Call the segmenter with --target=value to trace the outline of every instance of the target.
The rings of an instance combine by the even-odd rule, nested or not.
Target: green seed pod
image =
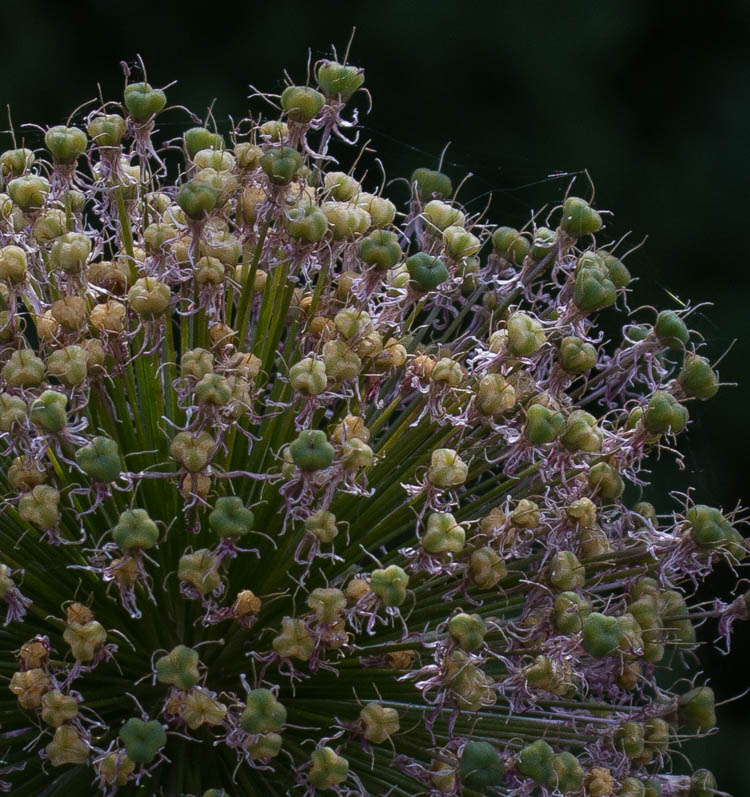
[[[260,159],[260,164],[263,171],[274,185],[288,185],[296,178],[303,164],[302,157],[298,151],[292,148],[286,146],[267,149]]]
[[[565,446],[574,451],[580,451],[591,453],[601,450],[602,442],[602,434],[598,427],[596,418],[588,412],[581,410],[574,410],[567,419],[565,431],[562,439]]]
[[[374,460],[374,454],[371,447],[366,443],[356,438],[353,438],[344,442],[341,447],[341,464],[345,471],[352,471],[361,470],[370,467]]]
[[[391,565],[384,569],[377,569],[372,572],[369,586],[385,606],[390,607],[400,606],[405,601],[409,578],[403,569],[395,565]]]
[[[456,226],[463,227],[466,220],[465,214],[458,208],[447,202],[437,199],[433,199],[424,206],[422,214],[427,222],[438,231],[442,232],[452,226]]]
[[[314,513],[305,519],[304,524],[306,532],[313,534],[321,543],[329,543],[333,541],[338,534],[338,529],[336,525],[336,516],[332,513],[326,510],[319,510]]]
[[[218,374],[210,373],[205,375],[199,380],[194,389],[194,396],[198,403],[203,404],[211,404],[215,406],[226,406],[232,398],[232,385],[228,379]]]
[[[286,723],[287,713],[286,709],[276,698],[270,690],[263,688],[258,688],[250,691],[246,699],[246,707],[240,717],[240,727],[247,733],[253,734],[275,732],[280,732]]]
[[[169,453],[188,472],[195,473],[204,469],[208,464],[216,448],[216,441],[208,432],[203,431],[195,435],[189,432],[181,432],[177,433],[170,444]]]
[[[127,85],[124,91],[124,103],[132,119],[139,123],[147,122],[164,108],[166,104],[166,95],[162,90],[154,88],[146,82],[140,82]]]
[[[191,160],[195,157],[197,153],[203,150],[216,150],[221,151],[224,147],[224,141],[221,135],[206,128],[198,126],[190,129],[184,133],[183,138],[184,146],[188,156]]]
[[[262,734],[257,737],[257,741],[249,741],[245,748],[250,756],[251,760],[257,760],[266,761],[275,757],[280,753],[282,745],[282,738],[279,734],[271,732],[272,733]]]
[[[209,167],[200,169],[192,180],[184,186],[204,186],[213,190],[216,196],[215,203],[212,207],[220,208],[224,206],[238,187],[238,180],[231,172],[221,171]],[[204,192],[200,201],[196,201],[200,195],[194,193],[190,208],[191,212],[196,213],[201,210],[208,214],[210,201],[208,194]],[[182,210],[189,215],[187,210]]]
[[[69,622],[63,633],[63,639],[70,646],[72,655],[77,662],[91,662],[106,640],[107,635],[106,631],[98,621],[92,619],[87,622]]]
[[[121,472],[120,453],[117,441],[101,436],[95,436],[91,443],[77,450],[74,458],[81,469],[96,481],[104,483],[110,483],[116,480]]]
[[[690,779],[690,789],[688,797],[713,797],[717,792],[717,782],[715,777],[709,770],[703,769],[699,769],[694,772]]]
[[[81,738],[79,730],[73,725],[62,725],[55,731],[52,741],[46,745],[45,750],[51,765],[55,767],[71,764],[76,765],[84,764],[87,760],[90,752],[88,744]]]
[[[651,397],[643,415],[643,423],[648,431],[655,434],[678,434],[684,430],[689,418],[688,410],[682,405],[677,400],[673,395],[665,391],[657,390]]]
[[[555,774],[552,765],[554,754],[553,749],[543,739],[539,739],[518,752],[516,766],[519,772],[539,784],[552,784]]]
[[[546,341],[546,336],[541,323],[536,319],[523,312],[514,312],[507,321],[508,347],[515,356],[522,357],[528,357],[537,352]]]
[[[620,788],[617,793],[617,797],[645,797],[645,787],[642,781],[633,777],[626,777],[621,782]]]
[[[500,555],[488,547],[483,547],[476,550],[471,554],[469,566],[469,573],[472,580],[480,589],[486,590],[491,589],[507,576],[507,569],[504,561]]]
[[[362,361],[343,340],[327,341],[323,348],[323,358],[325,365],[326,374],[334,384],[358,377],[362,369]]]
[[[447,175],[437,171],[424,168],[418,168],[412,174],[410,180],[411,187],[416,187],[416,193],[419,199],[425,203],[436,198],[444,198],[450,196],[453,192],[453,188],[451,180]]]
[[[464,378],[464,372],[460,364],[450,358],[446,357],[440,359],[435,363],[430,375],[431,381],[438,384],[444,384],[454,388],[460,386]]]
[[[5,178],[16,178],[32,167],[36,159],[33,151],[27,148],[16,148],[18,149],[8,150],[0,154],[0,175]]]
[[[326,469],[332,464],[335,454],[333,446],[329,443],[325,432],[318,430],[304,430],[298,436],[289,446],[290,453],[295,464],[304,471],[314,471]]]
[[[166,732],[157,720],[144,721],[138,718],[130,718],[121,728],[118,735],[126,749],[128,758],[136,764],[147,764],[152,762],[161,748],[165,746],[167,739]]]
[[[194,276],[195,282],[199,285],[206,285],[217,286],[223,284],[225,277],[225,266],[219,259],[209,256],[204,256],[199,259],[194,268]]]
[[[21,519],[43,530],[51,529],[57,526],[60,518],[59,502],[60,494],[56,489],[49,485],[36,485],[32,490],[21,495],[18,506],[18,513]]]
[[[192,553],[182,555],[178,563],[178,579],[187,584],[200,594],[204,596],[216,590],[221,584],[221,578],[217,570],[217,559],[206,549],[200,549]]]
[[[584,619],[582,631],[582,643],[584,648],[588,653],[596,658],[603,658],[616,651],[623,637],[624,633],[616,617],[603,615],[597,612],[593,612]]]
[[[731,537],[732,526],[719,510],[705,505],[697,505],[690,508],[686,513],[686,520],[690,525],[691,538],[702,548],[713,548],[727,541]]]
[[[299,240],[304,243],[310,244],[322,240],[328,231],[328,217],[315,204],[300,204],[286,212],[285,227],[290,236]]]
[[[177,192],[176,201],[185,214],[191,219],[195,220],[200,219],[211,212],[217,205],[217,190],[205,182],[194,179],[182,185]]]
[[[453,225],[446,228],[443,232],[443,242],[444,250],[449,257],[453,260],[461,260],[477,253],[481,245],[479,238],[465,230],[462,226]]]
[[[448,631],[455,642],[465,651],[472,651],[480,649],[484,642],[484,638],[488,630],[487,625],[483,618],[477,614],[468,614],[461,612],[450,619],[448,626]]]
[[[294,390],[306,396],[315,396],[325,391],[328,381],[324,362],[308,356],[291,367],[289,372],[290,382]]]
[[[591,605],[586,599],[571,591],[565,591],[555,595],[553,607],[555,628],[561,633],[568,635],[581,631],[584,619],[591,612]]]
[[[85,132],[77,128],[60,125],[50,128],[45,135],[45,144],[52,157],[53,162],[63,164],[74,164],[85,151],[88,139]]]
[[[128,292],[128,297],[132,310],[145,319],[153,319],[159,317],[168,309],[171,298],[171,291],[168,285],[150,277],[138,278]]]
[[[555,232],[546,227],[538,227],[535,231],[530,254],[534,260],[539,261],[546,257],[557,248],[557,236]]]
[[[108,148],[119,147],[125,135],[127,127],[125,119],[121,116],[117,114],[100,114],[93,117],[89,122],[87,126],[87,131],[89,136],[97,147]]]
[[[380,196],[373,196],[362,191],[357,198],[358,205],[363,208],[369,213],[373,227],[380,228],[386,227],[394,222],[396,214],[396,206],[389,200]]]
[[[395,232],[379,229],[374,231],[360,241],[358,248],[360,258],[366,263],[381,271],[385,271],[394,267],[400,262],[403,253]]]
[[[288,86],[282,93],[280,99],[281,105],[288,118],[295,122],[307,124],[321,111],[325,103],[325,96],[320,92],[310,87],[302,86]]]
[[[432,554],[452,553],[457,554],[463,550],[465,543],[465,529],[457,523],[453,515],[448,513],[431,513],[427,520],[427,529],[421,540],[424,550]]]
[[[614,738],[616,746],[629,758],[636,759],[642,755],[644,748],[644,735],[645,731],[643,723],[630,721],[627,721],[620,726],[616,732]]]
[[[282,622],[282,630],[272,641],[273,650],[282,658],[293,658],[302,661],[309,661],[316,644],[308,631],[303,620],[291,617],[283,617]]]
[[[688,329],[685,323],[679,315],[673,311],[667,310],[660,312],[654,325],[654,331],[659,341],[668,348],[677,350],[683,348],[688,343],[690,334]]]
[[[594,312],[610,306],[616,301],[617,296],[616,287],[609,277],[607,269],[602,265],[597,256],[592,253],[586,253],[579,261],[575,279],[574,300],[576,306],[581,312],[586,313]]]
[[[595,233],[601,229],[603,224],[600,214],[596,211],[582,198],[571,196],[564,201],[560,226],[571,237],[576,238]]]
[[[565,336],[560,343],[560,353],[559,358],[561,367],[568,373],[573,374],[578,374],[585,373],[592,369],[596,364],[598,359],[598,354],[596,348],[591,344],[573,336]]]
[[[26,423],[27,418],[27,407],[25,401],[19,397],[4,392],[0,394],[0,431],[5,432],[9,432],[15,423],[19,425]]]
[[[3,367],[0,373],[9,385],[16,387],[38,387],[45,378],[45,365],[31,349],[18,349],[12,353],[11,357]]]
[[[251,532],[254,522],[254,515],[252,511],[245,507],[243,500],[237,496],[224,496],[217,499],[216,503],[208,518],[210,527],[214,533],[222,537],[239,537]]]
[[[60,727],[64,723],[75,719],[78,714],[78,701],[71,695],[67,695],[56,689],[45,692],[41,699],[42,708],[41,715],[42,721],[51,727],[56,728]]]
[[[476,394],[475,405],[480,412],[486,415],[497,416],[514,407],[516,403],[516,391],[501,374],[486,374],[480,381]]]
[[[650,778],[644,783],[645,789],[644,797],[662,797],[662,787],[660,781],[654,778]],[[703,795],[700,797],[712,797],[709,795]]]
[[[459,776],[463,787],[485,795],[501,784],[505,776],[505,768],[502,760],[496,749],[488,742],[468,742],[462,750],[459,769]]]
[[[189,376],[199,380],[205,375],[213,372],[214,356],[211,352],[201,348],[196,348],[185,352],[182,357],[180,362],[181,374],[184,377]]]
[[[199,170],[212,169],[217,172],[234,172],[237,161],[231,152],[221,149],[206,148],[198,151],[193,158],[195,167]]]
[[[551,763],[553,773],[550,785],[555,788],[563,794],[580,791],[583,785],[583,779],[584,775],[583,770],[579,761],[572,753],[565,751],[554,756]]]
[[[600,260],[607,270],[610,279],[617,289],[627,287],[631,280],[631,275],[624,263],[609,253],[604,251],[597,252]]]
[[[126,551],[133,549],[142,550],[147,550],[155,546],[159,537],[158,528],[144,509],[137,509],[127,510],[120,514],[118,523],[114,528],[112,534],[115,542],[121,550]]]
[[[716,726],[715,701],[714,692],[710,687],[702,686],[693,689],[681,696],[678,701],[678,711],[679,721],[681,725],[691,731],[704,732]]]
[[[311,786],[322,791],[333,789],[345,781],[348,776],[349,763],[346,759],[339,755],[330,747],[324,746],[316,749],[311,756],[312,767],[307,774],[307,779]]]
[[[88,354],[81,346],[71,345],[51,353],[47,359],[46,366],[49,376],[54,377],[64,385],[68,387],[74,387],[83,383],[88,374]]]
[[[64,429],[67,423],[67,398],[63,393],[53,390],[46,390],[32,402],[29,413],[30,421],[46,431],[53,433],[59,433]]]
[[[613,500],[620,497],[624,491],[625,486],[622,478],[615,468],[611,465],[605,462],[600,462],[590,468],[588,478],[589,485],[591,489],[596,491],[599,496],[605,500]]]
[[[494,251],[502,258],[516,265],[521,265],[524,259],[529,253],[531,249],[531,245],[526,237],[516,229],[511,227],[503,226],[496,229],[492,236],[492,240]]]
[[[12,180],[8,185],[8,193],[15,204],[24,211],[41,208],[45,204],[50,188],[48,180],[38,175],[25,175]]]
[[[356,91],[364,84],[364,70],[355,66],[341,64],[335,61],[324,60],[317,69],[316,78],[321,90],[328,99],[338,99],[342,102],[348,102]]]
[[[448,489],[459,486],[465,483],[468,473],[468,466],[460,458],[454,449],[438,449],[432,452],[430,466],[427,474],[427,478],[431,485],[443,489]]]
[[[317,620],[321,623],[329,624],[336,623],[340,620],[341,613],[346,608],[347,602],[344,594],[339,588],[317,588],[312,591],[308,597],[307,602],[308,607],[315,613]]]
[[[79,274],[84,270],[91,252],[92,245],[89,237],[81,233],[70,232],[62,235],[54,241],[50,254],[48,264],[50,268],[58,268],[69,274]]]
[[[541,404],[532,404],[528,409],[526,415],[526,424],[524,430],[525,437],[531,445],[542,445],[550,443],[559,437],[565,426],[565,421],[563,415]]]
[[[572,551],[558,551],[553,555],[549,568],[549,583],[555,590],[568,591],[581,588],[585,585],[586,575],[586,570]]]
[[[686,395],[702,400],[707,400],[711,398],[719,391],[719,380],[718,375],[712,368],[709,362],[706,358],[693,354],[686,356],[682,369],[677,378]]]
[[[376,702],[367,703],[361,710],[359,717],[364,727],[363,735],[366,740],[375,744],[382,744],[389,740],[393,734],[397,733],[400,728],[399,712],[395,709]]]
[[[26,279],[27,265],[27,258],[26,253],[21,247],[13,245],[9,245],[0,248],[0,281],[10,284],[15,285],[23,283]]]
[[[439,258],[420,252],[406,259],[406,267],[410,276],[412,284],[418,291],[425,293],[432,291],[450,278],[450,274],[443,262]]]
[[[198,652],[184,645],[178,645],[167,654],[157,659],[155,663],[157,678],[160,683],[175,686],[184,691],[189,690],[199,682],[200,676],[198,669],[199,657]]]
[[[324,174],[323,179],[325,191],[334,199],[339,202],[346,202],[357,199],[361,191],[361,185],[353,178],[344,172],[335,171]],[[361,205],[367,211],[369,203]],[[368,196],[374,199],[372,195]]]
[[[65,214],[62,210],[56,209],[50,209],[39,214],[33,224],[32,233],[37,242],[41,244],[51,243],[66,233],[67,229],[67,222]]]

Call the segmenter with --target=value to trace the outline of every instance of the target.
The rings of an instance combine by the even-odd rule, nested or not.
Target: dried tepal
[[[425,167],[413,171],[406,205],[393,204],[346,156],[357,135],[356,108],[366,106],[363,69],[332,58],[314,66],[315,85],[290,85],[261,106],[278,108],[271,118],[246,118],[224,135],[192,116],[182,137],[168,142],[157,133],[161,118],[180,119],[163,90],[128,77],[123,97],[44,131],[44,148],[15,147],[0,155],[0,428],[3,462],[0,532],[0,771],[12,794],[431,794],[692,796],[716,793],[711,773],[672,774],[672,753],[681,740],[715,728],[714,694],[703,681],[684,679],[683,658],[697,646],[695,622],[713,616],[727,642],[732,622],[748,616],[744,595],[698,608],[689,599],[714,566],[734,575],[747,550],[734,513],[697,503],[690,489],[651,505],[644,466],[654,454],[674,454],[694,412],[718,390],[719,379],[684,308],[628,312],[630,273],[600,211],[572,192],[520,230],[492,224],[462,207],[449,175]]]

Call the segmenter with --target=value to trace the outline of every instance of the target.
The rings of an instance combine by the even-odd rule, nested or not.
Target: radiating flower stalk
[[[44,148],[14,147],[0,155],[0,443],[3,459],[0,529],[0,752],[3,788],[17,795],[124,794],[556,795],[701,797],[720,793],[712,774],[671,775],[673,754],[682,740],[713,731],[714,692],[669,672],[697,648],[696,626],[714,619],[727,643],[733,622],[749,617],[746,596],[696,606],[687,600],[716,565],[734,574],[747,553],[737,514],[697,503],[689,489],[658,510],[648,501],[646,464],[652,455],[673,454],[699,402],[715,395],[720,380],[689,323],[690,308],[630,311],[626,251],[607,233],[604,214],[571,192],[520,229],[493,225],[462,206],[446,173],[419,167],[407,182],[410,199],[399,206],[342,158],[357,141],[357,107],[365,106],[364,70],[334,59],[316,64],[313,83],[262,97],[273,116],[245,118],[224,136],[190,113],[183,137],[165,142],[158,123],[186,112],[168,108],[165,91],[127,78],[123,100],[80,109],[64,124],[44,131]]]

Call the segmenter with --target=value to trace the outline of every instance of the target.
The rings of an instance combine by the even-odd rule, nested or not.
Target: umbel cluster
[[[357,140],[357,108],[366,104],[365,72],[342,59],[315,64],[314,83],[262,96],[262,116],[244,118],[224,135],[192,114],[177,140],[157,135],[160,120],[185,118],[158,87],[128,79],[121,100],[82,107],[64,124],[41,131],[36,150],[15,141],[0,157],[0,623],[0,789],[16,795],[431,795],[705,797],[719,793],[711,773],[672,774],[677,746],[715,728],[714,693],[702,680],[679,677],[697,646],[696,625],[716,620],[727,645],[733,621],[749,617],[744,594],[697,605],[691,595],[716,566],[734,583],[747,550],[735,513],[699,503],[690,488],[649,503],[646,463],[652,455],[673,456],[700,402],[715,395],[720,379],[688,324],[690,308],[631,311],[627,251],[607,233],[603,213],[570,192],[516,230],[463,208],[448,174],[420,167],[402,184],[406,202],[388,200],[373,165],[343,169],[340,158]]]

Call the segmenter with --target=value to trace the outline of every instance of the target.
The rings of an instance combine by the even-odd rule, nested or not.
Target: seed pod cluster
[[[690,422],[721,385],[701,338],[689,328],[690,308],[629,313],[630,271],[606,227],[607,214],[571,191],[525,227],[493,223],[459,203],[450,175],[416,167],[404,196],[385,197],[349,152],[366,88],[364,70],[333,58],[315,64],[313,85],[290,85],[262,106],[282,109],[277,118],[244,118],[236,127],[188,126],[178,142],[158,138],[161,115],[177,116],[164,91],[147,82],[128,82],[123,97],[47,130],[39,149],[16,147],[0,154],[0,444],[4,475],[0,532],[0,663],[7,682],[0,704],[1,780],[15,794],[311,794],[694,795],[714,789],[712,774],[672,775],[669,754],[685,735],[708,733],[716,723],[714,693],[706,684],[670,687],[663,675],[699,644],[695,621],[713,616],[727,641],[733,621],[749,618],[747,596],[697,609],[691,595],[713,568],[741,567],[747,551],[738,514],[695,502],[689,490],[677,504],[644,502],[649,456],[676,452]]]

